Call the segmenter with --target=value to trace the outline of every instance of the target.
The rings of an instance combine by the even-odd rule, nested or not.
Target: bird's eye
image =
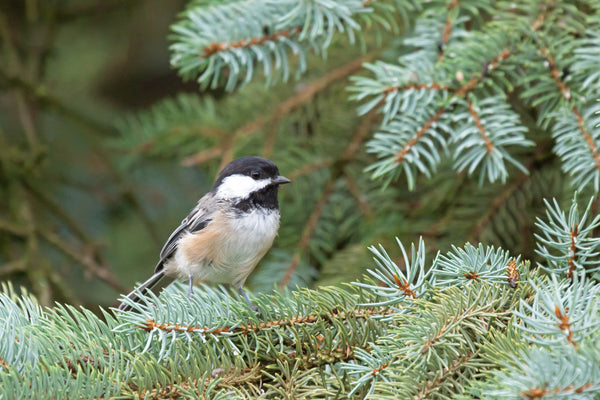
[[[256,180],[260,178],[260,172],[256,170],[251,172],[251,177]]]

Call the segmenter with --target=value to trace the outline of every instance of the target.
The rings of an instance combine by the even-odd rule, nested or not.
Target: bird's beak
[[[291,182],[291,180],[283,176],[277,176],[277,177],[273,179],[272,183],[275,184],[279,184],[277,185],[289,183]]]

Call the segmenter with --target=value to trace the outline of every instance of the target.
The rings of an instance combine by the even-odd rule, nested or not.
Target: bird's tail
[[[144,294],[150,291],[156,293],[163,287],[168,283],[163,271],[162,270],[155,273],[148,279],[127,295],[126,298],[136,303],[140,301],[140,293]],[[131,305],[125,302],[121,302],[118,309],[122,311],[129,311],[132,307]]]

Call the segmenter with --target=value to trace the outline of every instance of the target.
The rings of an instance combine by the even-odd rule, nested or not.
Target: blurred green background
[[[113,144],[119,134],[114,125],[115,121],[164,97],[183,91],[196,91],[195,83],[184,84],[170,68],[167,37],[171,24],[184,1],[2,1],[0,20],[1,65],[0,70],[0,142],[2,157],[0,214],[3,225],[13,225],[24,231],[35,230],[37,225],[44,226],[48,234],[14,235],[7,228],[0,232],[1,280],[9,279],[33,288],[47,305],[51,299],[88,304],[110,304],[121,289],[128,290],[134,279],[143,279],[143,271],[151,271],[162,241],[203,191],[209,188],[211,178],[195,168],[182,168],[170,159],[129,169],[120,166],[126,151]]]
[[[218,89],[201,93],[194,82],[183,82],[169,66],[169,28],[186,1],[12,0],[0,2],[0,278],[30,288],[44,305],[59,301],[88,305],[113,305],[118,295],[151,274],[164,240],[210,186],[220,166],[234,157],[256,154],[275,160],[283,174],[295,180],[281,192],[282,227],[273,249],[247,283],[250,289],[261,290],[298,285],[333,284],[359,278],[372,263],[367,247],[382,242],[396,259],[400,254],[393,236],[409,243],[425,237],[430,261],[437,252],[468,241],[494,244],[533,258],[533,221],[542,208],[541,198],[564,194],[569,189],[551,152],[551,140],[535,130],[535,111],[520,109],[522,120],[532,128],[529,135],[539,146],[516,155],[532,171],[529,177],[512,169],[509,183],[480,186],[464,175],[455,175],[449,158],[432,179],[420,178],[415,192],[408,192],[402,179],[382,191],[380,182],[372,182],[363,169],[375,160],[365,153],[364,143],[378,126],[377,114],[358,117],[346,90],[349,76],[359,73],[361,62],[373,59],[395,60],[402,51],[398,34],[366,34],[364,46],[351,45],[345,37],[336,37],[326,60],[315,56],[309,60],[309,73],[268,89],[260,79],[231,96]]]

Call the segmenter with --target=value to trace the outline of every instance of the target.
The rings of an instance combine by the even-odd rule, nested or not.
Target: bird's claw
[[[240,293],[246,301],[250,308],[251,309],[255,312],[256,312],[258,316],[261,316],[261,312],[258,306],[253,305],[249,298],[245,292],[242,287],[239,287],[239,291]]]

